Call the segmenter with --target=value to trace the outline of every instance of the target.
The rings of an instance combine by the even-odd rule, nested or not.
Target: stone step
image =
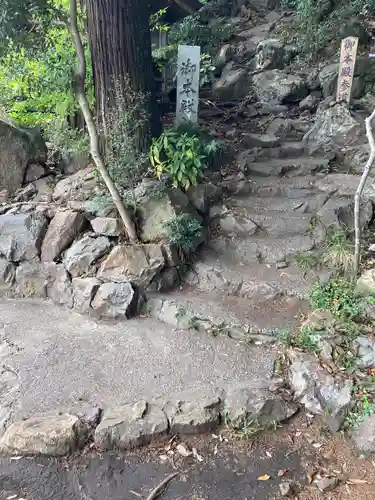
[[[291,197],[287,196],[282,197],[276,196],[249,196],[227,200],[226,205],[233,211],[244,216],[251,218],[250,213],[264,212],[272,214],[276,212],[276,216],[280,218],[280,213],[290,213],[292,218],[301,216],[301,214],[314,214],[321,209],[328,198],[328,195],[323,193],[305,189],[303,193],[290,192]],[[303,195],[299,197],[295,196],[298,194]]]
[[[195,263],[192,269],[184,279],[185,283],[201,291],[221,293],[225,295],[243,296],[256,305],[285,295],[290,296],[304,297],[308,291],[310,282],[316,281],[316,273],[312,271],[308,273],[309,278],[306,278],[305,273],[301,269],[292,266],[285,269],[279,269],[274,265],[262,264],[257,261],[249,264],[242,264],[237,257],[227,249],[223,252],[208,248],[203,254],[201,259]]]
[[[305,144],[301,141],[288,141],[283,143],[277,147],[264,148],[256,147],[256,157],[261,160],[261,159],[276,158],[282,159],[283,158],[298,158],[306,154]]]
[[[247,211],[244,207],[241,211],[246,218],[250,219],[258,228],[255,235],[260,234],[275,238],[289,236],[306,235],[310,229],[311,223],[311,216],[303,213],[295,213],[272,210],[267,210],[260,208],[255,212],[256,208],[252,211]]]
[[[299,157],[301,158],[275,159],[265,162],[249,162],[246,164],[247,172],[251,175],[266,177],[271,176],[285,176],[287,177],[302,176],[318,172],[324,171],[329,169],[329,160],[322,158]]]
[[[305,235],[294,235],[283,237],[267,237],[254,235],[248,238],[235,238],[231,239],[221,238],[217,238],[208,243],[209,248],[213,250],[220,255],[224,255],[235,263],[245,265],[249,264],[252,265],[259,263],[274,264],[280,262],[290,262],[297,253],[313,250],[315,243],[312,235],[307,234]]]
[[[248,343],[271,344],[276,341],[277,333],[285,329],[291,329],[297,326],[298,315],[306,310],[306,303],[296,298],[290,297],[283,297],[279,299],[265,302],[257,306],[242,297],[225,296],[219,293],[202,291],[190,288],[171,295],[167,294],[150,297],[148,301],[150,314],[158,320],[179,329],[195,329],[209,333],[215,336],[228,336],[237,341],[244,341]]]
[[[292,177],[283,177],[283,178],[271,176],[268,177],[252,175],[250,180],[251,184],[251,191],[253,195],[257,195],[261,197],[278,197],[276,196],[292,199],[304,198],[314,196],[322,191],[315,187],[315,182],[319,181],[324,184],[326,175],[318,174],[316,175],[311,175]]]

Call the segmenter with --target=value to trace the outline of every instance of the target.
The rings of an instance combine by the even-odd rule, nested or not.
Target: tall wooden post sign
[[[358,37],[348,37],[342,40],[341,47],[339,71],[337,87],[337,96],[336,98],[337,102],[344,102],[349,103],[350,99],[356,59],[358,44]]]
[[[178,50],[177,75],[177,88],[176,111],[176,121],[177,125],[187,122],[197,123],[198,119],[199,88],[200,74],[200,46],[179,45]]]

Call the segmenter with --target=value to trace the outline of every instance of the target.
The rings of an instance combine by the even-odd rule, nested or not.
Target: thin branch
[[[76,97],[85,120],[90,139],[90,152],[97,168],[100,173],[107,188],[119,213],[129,238],[132,243],[137,241],[136,231],[131,217],[125,208],[118,191],[114,183],[107,170],[103,157],[100,152],[98,131],[94,119],[93,114],[89,105],[85,92],[86,59],[81,37],[79,31],[77,17],[77,0],[70,0],[70,12],[71,22],[69,26],[72,38],[76,49],[78,61],[76,72]]]
[[[176,477],[179,473],[175,472],[166,477],[159,485],[154,488],[146,499],[147,500],[153,500],[160,496],[170,481]]]
[[[361,238],[360,211],[360,206],[361,198],[366,181],[375,159],[375,140],[372,128],[372,123],[375,117],[375,108],[371,115],[365,119],[366,129],[366,134],[370,148],[370,154],[359,183],[355,195],[354,216],[355,238],[354,272],[356,277],[358,275],[360,266]]]

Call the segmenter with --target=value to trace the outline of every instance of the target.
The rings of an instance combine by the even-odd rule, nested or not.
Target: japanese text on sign
[[[176,122],[179,124],[187,121],[196,123],[198,119],[199,86],[200,72],[200,46],[179,45],[178,50],[177,77],[177,93]]]
[[[351,94],[352,83],[353,81],[358,42],[358,38],[354,37],[348,37],[342,40],[341,48],[338,80],[337,87],[337,96],[336,98],[337,102],[344,102],[349,103]]]

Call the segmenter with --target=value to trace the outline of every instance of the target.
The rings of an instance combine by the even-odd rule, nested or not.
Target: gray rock
[[[275,118],[270,124],[267,129],[267,134],[272,135],[274,135],[280,138],[285,138],[287,135],[292,129],[292,124],[291,120],[282,118]]]
[[[222,70],[231,59],[233,54],[233,49],[232,45],[228,44],[225,44],[220,48],[215,60],[215,66],[218,71],[222,71]]]
[[[336,196],[341,197],[353,197],[358,186],[358,176],[349,174],[332,173],[315,181],[315,187],[324,192],[330,194],[335,193]],[[363,192],[363,199],[369,200],[375,204],[375,178],[369,177]]]
[[[163,188],[160,183],[153,181],[152,182],[144,180],[135,190],[135,194],[137,201],[137,206],[140,217],[140,239],[144,242],[148,242],[159,241],[168,237],[168,230],[166,223],[175,217],[179,215],[187,214],[191,217],[201,221],[200,217],[197,213],[195,209],[190,203],[188,197],[179,188]]]
[[[90,312],[91,308],[91,303],[97,291],[102,283],[96,278],[92,277],[86,278],[73,278],[72,282],[73,292],[73,308],[82,314]]]
[[[25,176],[25,183],[28,183],[36,181],[45,175],[45,168],[40,164],[36,163],[32,163],[27,166],[27,168]]]
[[[304,98],[308,93],[305,83],[299,75],[287,73],[277,69],[262,72],[253,76],[253,84],[255,94],[259,101],[274,104],[282,104],[285,102],[297,102]]]
[[[323,492],[331,491],[335,489],[338,485],[340,480],[336,477],[322,477],[324,478],[315,479],[314,482],[319,489]]]
[[[94,169],[91,165],[58,182],[55,187],[53,194],[53,200],[59,203],[64,204],[70,201],[80,201],[80,202],[88,200],[92,198],[96,185],[96,181],[94,173]]]
[[[99,288],[91,304],[94,314],[98,317],[108,319],[126,318],[131,316],[134,311],[134,303],[137,297],[135,292],[130,283],[104,283]]]
[[[242,141],[245,146],[251,148],[255,147],[266,148],[272,148],[280,144],[280,140],[277,136],[270,134],[257,134],[247,133],[242,135]]]
[[[2,116],[0,120],[0,190],[4,189],[8,190],[9,194],[14,194],[18,188],[20,188],[24,179],[26,168],[28,163],[46,160],[46,147],[39,131],[18,127],[15,123],[8,119],[6,119]]]
[[[293,488],[291,484],[292,483],[286,482],[282,482],[284,483],[280,483],[279,486],[280,494],[285,497],[290,496],[293,494]]]
[[[143,245],[118,245],[113,248],[111,252],[101,265],[97,275],[99,279],[117,282],[131,282],[140,287],[147,288],[150,283],[157,273],[162,270],[165,265],[165,260],[162,246],[158,244],[147,244]]]
[[[366,269],[357,281],[355,292],[359,295],[364,296],[373,296],[375,293],[375,269]]]
[[[111,244],[107,237],[102,236],[95,238],[86,235],[74,243],[67,251],[63,259],[64,266],[70,274],[74,277],[86,275],[90,272],[94,263],[100,258],[105,255],[107,251],[111,248]]]
[[[211,183],[206,183],[204,184],[198,184],[195,186],[191,186],[187,191],[187,195],[191,204],[200,212],[204,214],[208,212],[210,204],[220,198],[221,191],[218,187]]]
[[[15,196],[14,198],[14,202],[18,202],[27,201],[31,199],[37,193],[37,189],[33,183],[29,184],[23,188],[17,191]]]
[[[332,144],[340,147],[344,146],[346,147],[356,143],[360,135],[364,133],[363,126],[351,116],[349,109],[345,105],[337,104],[320,113],[317,113],[315,122],[312,128],[306,134],[303,139],[307,146],[315,147],[316,144]]]
[[[79,444],[84,442],[88,432],[88,425],[78,417],[70,414],[64,414],[58,415],[48,414],[42,416],[18,422],[12,423],[8,428],[3,436],[0,440],[0,451],[5,454],[20,455],[38,455],[63,456],[68,454],[77,450]]]
[[[33,297],[44,298],[47,296],[47,290],[51,287],[54,282],[58,268],[57,264],[51,263],[23,262],[17,267],[15,281],[16,286],[15,289],[16,294],[25,298]]]
[[[261,381],[246,381],[236,384],[227,391],[224,407],[224,412],[231,424],[236,428],[240,428],[250,422],[256,422],[262,425],[267,425],[285,421],[294,415],[298,410],[298,405],[294,403],[286,401],[276,394],[271,392],[267,389],[267,384]]]
[[[73,294],[72,285],[68,274],[63,265],[59,264],[61,265],[57,265],[56,274],[53,282],[47,289],[47,296],[52,299],[54,303],[67,306],[67,307],[72,308],[73,306]]]
[[[338,228],[344,226],[350,230],[353,229],[354,221],[354,198],[341,197],[343,198],[333,198],[329,199],[317,213],[317,217],[320,223],[326,228]],[[360,220],[361,229],[363,230],[367,228],[373,217],[373,206],[371,202],[365,198],[361,201]]]
[[[37,180],[33,184],[35,185],[37,192],[33,199],[34,202],[39,202],[48,203],[52,201],[52,196],[55,186],[55,177],[51,176],[47,176]]]
[[[5,259],[0,257],[0,292],[4,290],[9,290],[11,287],[14,281],[15,277],[15,268],[14,264],[10,262]]]
[[[212,429],[220,423],[220,406],[221,402],[220,395],[212,389],[196,391],[189,391],[170,396],[166,401],[159,400],[158,405],[161,406],[169,421],[171,434],[194,434],[204,432]]]
[[[362,369],[366,369],[375,368],[375,341],[367,337],[360,336],[353,341],[353,347],[357,352],[357,358],[358,356],[357,364],[358,368]]]
[[[303,110],[310,110],[312,111],[316,109],[319,103],[319,97],[316,96],[312,94],[310,94],[299,103],[299,108]]]
[[[220,219],[219,223],[221,228],[224,233],[228,235],[232,234],[241,235],[245,235],[249,236],[255,234],[258,228],[256,224],[249,219],[240,216],[236,216],[229,214]]]
[[[44,262],[51,262],[60,256],[61,252],[68,248],[85,226],[86,220],[84,216],[80,213],[69,210],[64,211],[58,211],[52,220],[49,226],[42,245],[41,254],[41,260]]]
[[[221,77],[215,81],[212,92],[215,98],[222,100],[240,99],[246,97],[250,91],[251,83],[251,76],[245,68],[236,68],[231,62],[224,67]]]
[[[340,429],[344,422],[347,412],[351,406],[352,380],[337,381],[329,374],[324,370],[316,358],[312,355],[294,351],[290,351],[289,356],[291,363],[289,370],[289,379],[290,385],[294,393],[294,398],[305,406],[306,410],[315,414],[323,415],[330,429],[334,432]]]
[[[47,220],[43,215],[37,214],[20,214],[16,215],[0,215],[0,255],[2,255],[10,261],[14,262],[18,262],[22,260],[32,260],[38,258],[40,253],[42,243],[47,227]]]
[[[122,233],[122,227],[120,221],[116,218],[102,217],[98,217],[90,221],[93,231],[98,234],[101,235],[113,237],[118,236]]]
[[[166,415],[160,408],[155,405],[150,405],[146,401],[142,400],[134,404],[131,404],[105,411],[102,421],[95,430],[95,444],[102,449],[107,450],[117,449],[126,450],[133,449],[150,443],[154,440],[162,438],[168,433],[168,421]]]
[[[147,289],[148,292],[164,292],[171,291],[176,285],[180,283],[180,276],[177,269],[175,267],[171,267],[163,270],[157,275],[155,277],[152,281],[150,285]]]
[[[332,95],[336,93],[337,87],[337,83],[339,68],[339,63],[333,63],[323,67],[320,71],[318,76],[319,80],[323,93],[323,97],[325,98]]]
[[[256,69],[265,70],[279,69],[283,69],[286,63],[286,57],[285,44],[281,40],[275,39],[267,39],[260,42],[256,50]]]
[[[358,451],[364,453],[375,453],[375,414],[371,414],[363,419],[356,428],[352,429],[351,436],[355,444]]]

